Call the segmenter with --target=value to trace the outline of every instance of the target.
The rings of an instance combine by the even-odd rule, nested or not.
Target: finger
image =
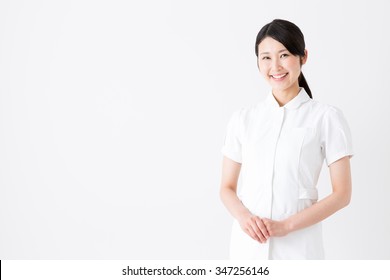
[[[269,236],[274,236],[274,221],[266,218],[262,218],[263,222],[267,229]]]
[[[261,229],[260,230],[257,220],[259,219],[257,216],[256,218],[251,225],[253,230],[258,237],[262,242],[263,243],[265,243],[267,239],[267,238],[263,233]]]
[[[266,238],[264,236],[261,232],[259,228],[258,228],[256,224],[253,228],[252,226],[252,229],[251,229],[256,237],[261,243],[265,243],[266,242]]]
[[[259,218],[257,219],[256,220],[257,225],[261,232],[265,237],[266,238],[268,239],[270,236],[269,232],[268,231],[267,227],[264,223],[262,219]]]
[[[262,221],[264,225],[267,229],[268,230],[271,225],[272,221],[272,220],[266,218],[262,218]]]
[[[261,243],[263,242],[258,238],[258,237],[250,226],[249,225],[246,229],[246,233],[253,239]]]
[[[241,225],[241,229],[250,237],[255,240],[259,242],[261,242],[261,241],[255,233],[252,228],[250,224],[251,224],[251,219],[253,218],[250,218],[246,223]]]

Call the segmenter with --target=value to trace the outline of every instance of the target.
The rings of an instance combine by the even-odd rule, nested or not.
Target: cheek
[[[290,73],[292,78],[293,77],[298,77],[301,72],[301,67],[299,63],[294,62],[290,62],[286,64],[285,67]]]
[[[259,70],[262,75],[266,77],[268,77],[269,68],[267,64],[265,63],[259,62],[258,64]]]
[[[284,66],[284,67],[290,71],[291,72],[296,73],[294,74],[298,73],[298,76],[301,70],[301,67],[299,63],[299,61],[291,60],[287,60]]]

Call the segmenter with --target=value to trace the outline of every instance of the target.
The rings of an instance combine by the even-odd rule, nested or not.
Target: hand
[[[287,224],[286,220],[281,221],[277,221],[265,218],[262,219],[262,220],[268,231],[269,235],[275,237],[279,237],[287,235],[290,231]]]
[[[238,220],[239,223],[244,232],[246,233],[252,238],[257,241],[261,243],[265,243],[269,237],[270,236],[265,225],[260,217],[254,215],[250,213],[248,213]]]

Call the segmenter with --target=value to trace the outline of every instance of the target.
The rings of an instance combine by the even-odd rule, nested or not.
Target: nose
[[[271,66],[273,71],[277,71],[281,69],[280,61],[277,57],[277,59],[273,59],[272,61],[272,65]]]

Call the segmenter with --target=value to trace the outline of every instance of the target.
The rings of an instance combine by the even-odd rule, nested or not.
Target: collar
[[[280,106],[272,93],[272,89],[269,93],[265,101],[266,101],[267,106],[269,106],[275,108],[279,108],[296,109],[299,107],[304,103],[310,100],[311,99],[306,92],[304,88],[300,87],[300,90],[297,96],[296,96],[283,106]]]

